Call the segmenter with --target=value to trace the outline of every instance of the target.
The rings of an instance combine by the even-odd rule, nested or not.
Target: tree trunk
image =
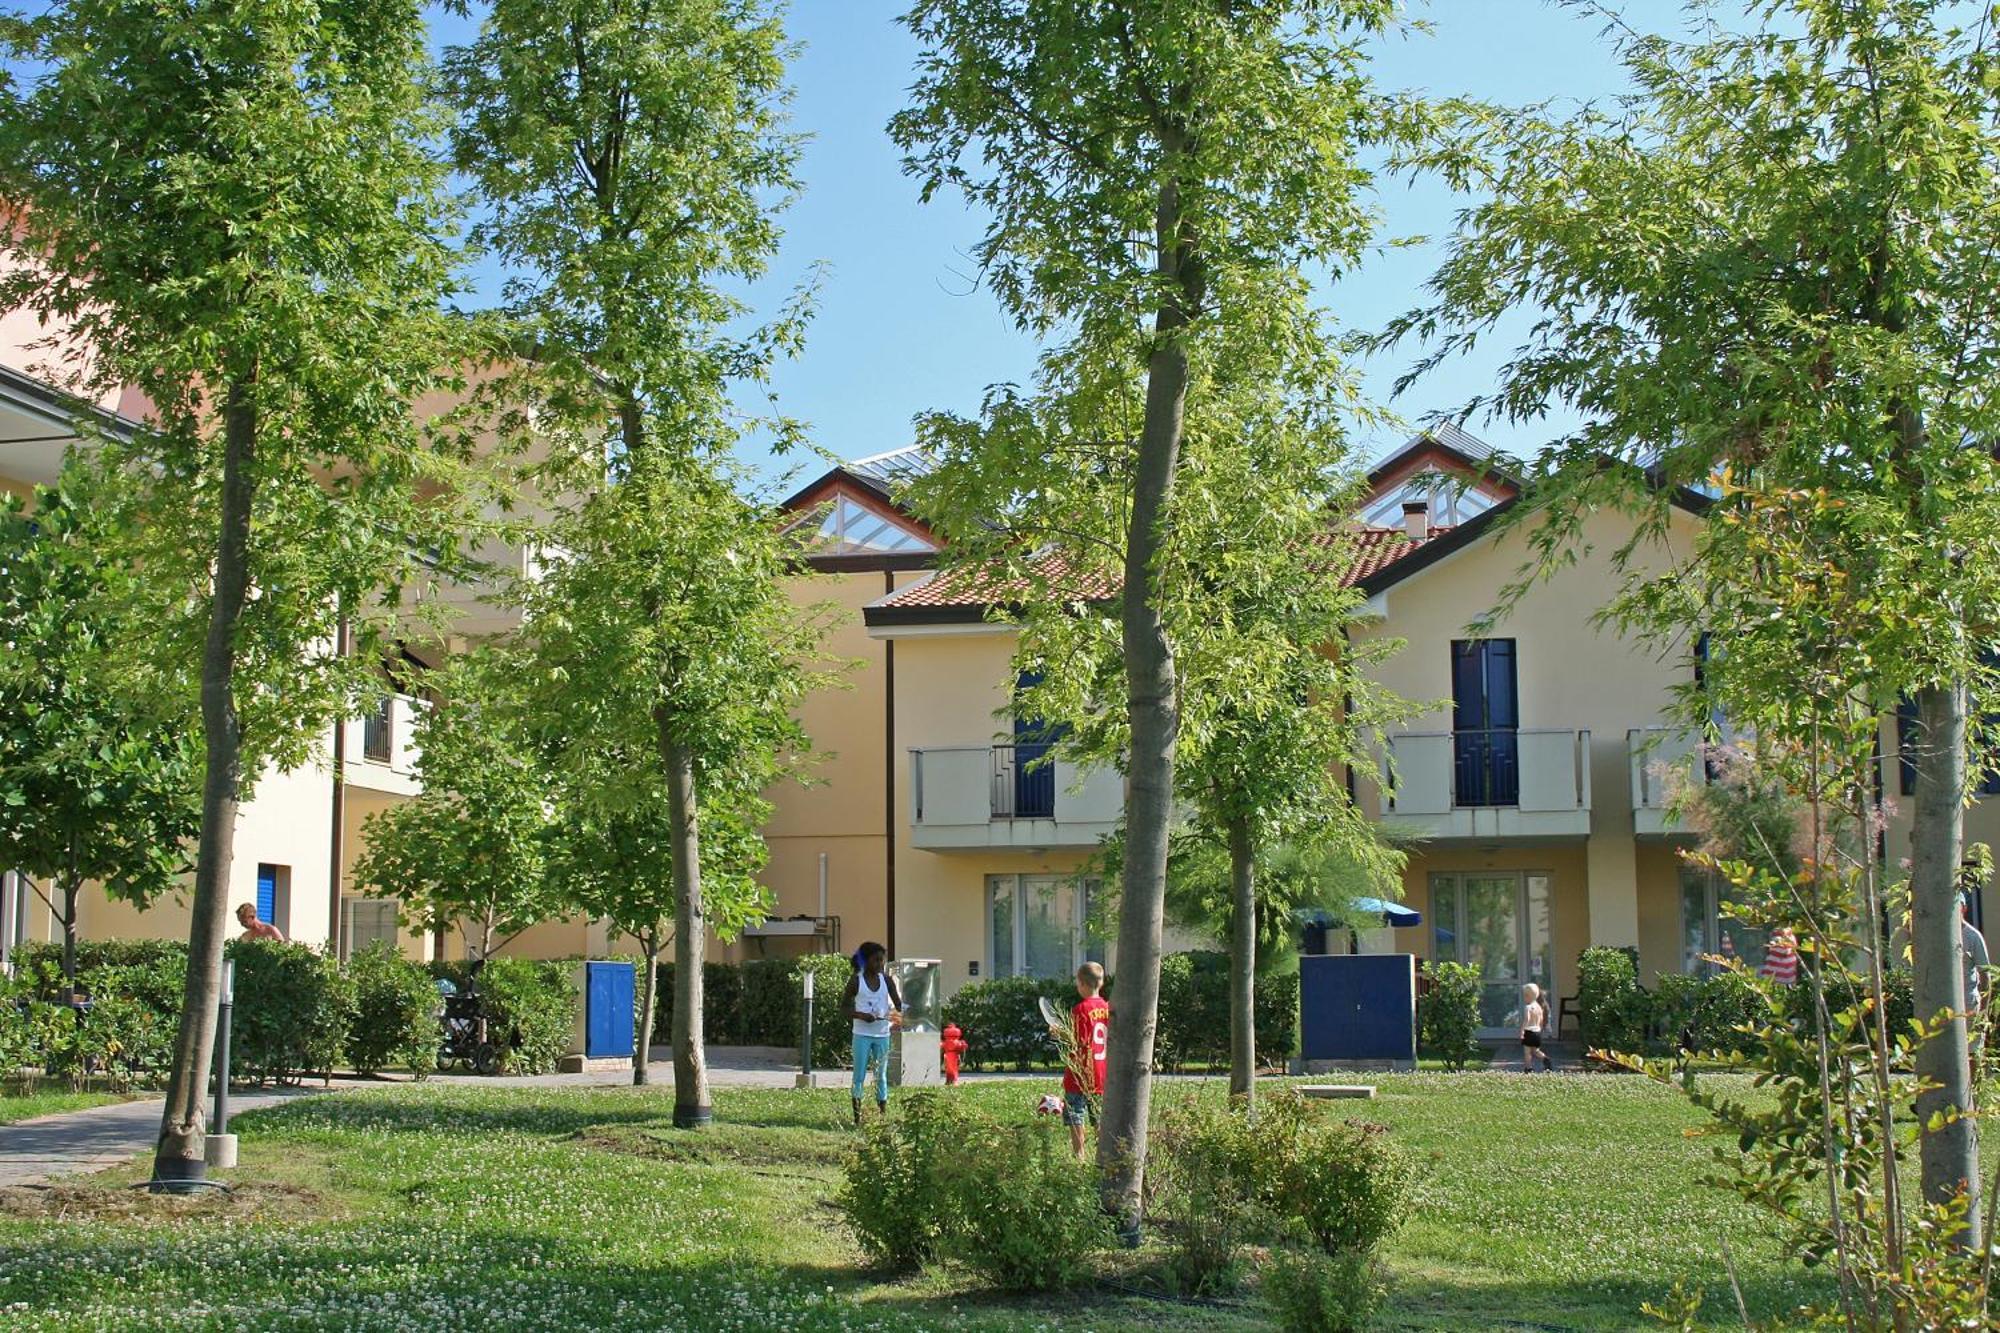
[[[82,882],[72,873],[66,877],[62,890],[63,910],[61,915],[62,937],[61,965],[66,1002],[74,1002],[77,990],[77,936],[78,902]]]
[[[1240,818],[1229,823],[1229,844],[1231,863],[1232,923],[1230,958],[1230,1042],[1231,1056],[1230,1095],[1243,1097],[1247,1111],[1254,1116],[1255,1102],[1256,1045],[1254,1007],[1256,924],[1254,848],[1247,821]]]
[[[210,615],[202,666],[201,707],[206,748],[206,767],[192,904],[187,975],[154,1170],[156,1182],[205,1179],[205,1115],[228,923],[228,891],[241,786],[241,734],[233,693],[236,631],[246,601],[257,415],[247,382],[231,381],[224,409],[224,448],[221,504]]]
[[[703,1043],[704,1002],[703,979],[706,928],[701,885],[698,805],[692,752],[673,738],[663,717],[658,720],[661,748],[668,776],[669,820],[675,890],[675,975],[672,1032],[675,1101],[673,1124],[680,1128],[702,1128],[712,1120]]]
[[[641,984],[642,1004],[632,1057],[633,1069],[632,1082],[636,1086],[649,1084],[649,1062],[651,1039],[657,1002],[657,971],[660,940],[656,931],[642,938],[645,973]]]
[[[1968,1044],[1957,877],[1962,851],[1962,820],[1966,770],[1967,699],[1963,684],[1919,690],[1916,701],[1911,880],[1913,993],[1915,1015],[1926,1021],[1948,1009],[1955,1017],[1916,1053],[1916,1074],[1932,1088],[1918,1097],[1916,1111],[1922,1130],[1920,1150],[1922,1192],[1927,1202],[1944,1203],[1964,1191],[1967,1203],[1967,1228],[1956,1237],[1958,1245],[1977,1248],[1981,1226],[1976,1121],[1954,1115],[1973,1106]],[[1933,1119],[1942,1116],[1949,1122],[1932,1127]]]
[[[1125,840],[1117,947],[1117,985],[1098,1153],[1104,1205],[1121,1220],[1127,1242],[1136,1242],[1140,1222],[1157,1020],[1168,841],[1174,810],[1176,748],[1180,716],[1174,654],[1154,593],[1155,567],[1178,464],[1189,366],[1184,329],[1203,301],[1204,281],[1183,224],[1176,169],[1183,143],[1168,135],[1156,215],[1157,271],[1177,292],[1155,315],[1156,339],[1148,361],[1146,399],[1137,455],[1123,573],[1121,632],[1127,678],[1130,737]]]

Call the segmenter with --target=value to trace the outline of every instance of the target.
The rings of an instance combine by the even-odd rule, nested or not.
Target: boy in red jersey
[[[1110,1006],[1100,995],[1104,982],[1104,969],[1099,963],[1087,961],[1076,972],[1075,983],[1080,999],[1071,1012],[1071,1042],[1064,1077],[1064,1123],[1070,1127],[1073,1150],[1080,1159],[1085,1155],[1086,1125],[1095,1120],[1095,1099],[1102,1096],[1104,1090]]]

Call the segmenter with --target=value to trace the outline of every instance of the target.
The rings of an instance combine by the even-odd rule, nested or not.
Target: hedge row
[[[838,1012],[840,997],[854,970],[844,955],[814,954],[791,959],[756,959],[737,964],[711,961],[703,966],[704,1042],[717,1045],[777,1046],[795,1050],[800,1043],[803,974],[809,970],[817,973],[814,1015],[814,1058],[816,1067],[845,1066],[851,1059],[851,1026]],[[652,1033],[655,1045],[671,1044],[675,965],[669,962],[659,966],[659,996]]]
[[[1052,1065],[1060,1059],[1039,1010],[1039,1000],[1046,997],[1065,1015],[1078,999],[1071,979],[1012,977],[975,982],[959,990],[944,1006],[944,1020],[959,1026],[969,1047],[964,1058],[969,1067]],[[1169,954],[1162,962],[1156,1054],[1157,1067],[1173,1070],[1196,1064],[1221,1065],[1229,1060],[1228,957],[1223,952],[1206,950]],[[1255,986],[1254,1015],[1258,1050],[1261,1060],[1283,1060],[1296,1051],[1299,991],[1296,972],[1258,976]],[[1107,985],[1107,989],[1116,1022],[1115,985]]]
[[[1776,1017],[1759,983],[1742,973],[1724,970],[1708,976],[1662,974],[1650,991],[1638,984],[1636,963],[1630,950],[1598,947],[1585,950],[1579,960],[1579,1021],[1586,1046],[1630,1053],[1678,1051],[1751,1053],[1758,1040],[1751,1029],[1762,1027]],[[1909,972],[1898,967],[1885,975],[1887,1014],[1893,1030],[1906,1030],[1913,1013]],[[1802,984],[1786,988],[1782,1017],[1798,1026],[1809,1026],[1810,989]],[[1828,995],[1837,1009],[1852,1002]]]
[[[346,964],[301,943],[231,940],[225,955],[235,963],[231,1071],[258,1081],[290,1082],[343,1067],[368,1072],[400,1066],[424,1074],[435,1068],[439,1038],[437,976],[464,986],[468,964],[421,964],[404,958],[384,942],[354,956]],[[82,1009],[63,1004],[59,948],[36,943],[21,948],[16,976],[0,988],[0,1068],[36,1067],[53,1076],[139,1077],[163,1073],[170,1066],[186,976],[186,946],[176,941],[80,941],[77,985],[91,1003]],[[545,1073],[569,1047],[576,999],[569,965],[498,957],[481,973],[480,982],[506,1069]]]

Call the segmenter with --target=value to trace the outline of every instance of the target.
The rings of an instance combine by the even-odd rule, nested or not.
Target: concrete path
[[[99,1170],[122,1163],[153,1146],[158,1137],[165,1099],[155,1098],[98,1107],[0,1126],[0,1187],[38,1183],[55,1177]],[[309,1088],[230,1094],[230,1115],[309,1093]]]
[[[39,1183],[55,1177],[95,1171],[127,1161],[155,1144],[165,1101],[153,1098],[44,1117],[0,1127],[0,1187]],[[777,1048],[710,1048],[709,1081],[717,1087],[793,1087],[797,1054]],[[628,1062],[577,1073],[498,1077],[458,1074],[433,1074],[426,1083],[496,1087],[628,1086],[632,1078]],[[296,1097],[417,1081],[405,1073],[372,1078],[336,1077],[329,1086],[315,1081],[295,1088],[231,1091],[230,1115]],[[672,1087],[673,1065],[656,1058],[647,1068],[653,1085]]]

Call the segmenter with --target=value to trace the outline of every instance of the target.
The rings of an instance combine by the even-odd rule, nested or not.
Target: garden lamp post
[[[237,1138],[228,1132],[228,1093],[230,1070],[230,1048],[233,1005],[233,960],[224,960],[223,965],[221,991],[218,1005],[217,1028],[216,1079],[212,1131],[206,1142],[205,1157],[208,1165],[222,1169],[233,1168],[237,1161]]]

